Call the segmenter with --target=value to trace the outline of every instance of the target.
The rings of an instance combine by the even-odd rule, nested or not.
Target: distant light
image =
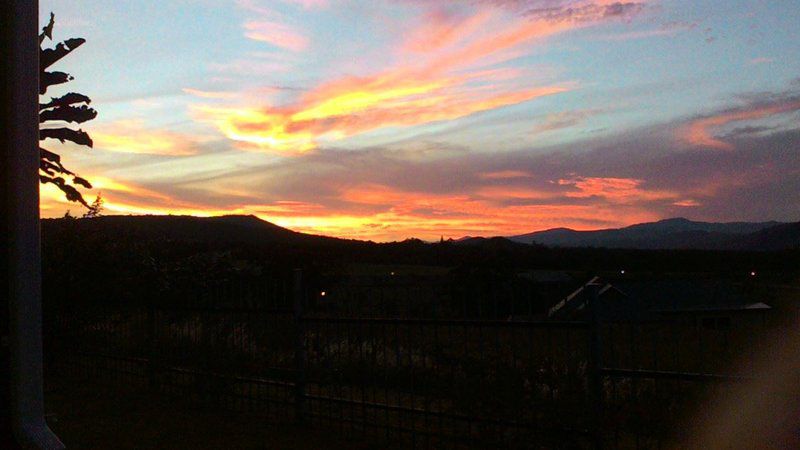
[[[394,276],[395,274],[395,272],[393,271],[389,273],[391,274],[390,275]]]
[[[326,297],[326,291],[321,291],[320,294],[320,296],[324,297],[325,295]]]
[[[756,276],[756,272],[755,271],[751,271],[750,274],[750,276]]]
[[[624,269],[620,271],[621,274],[625,274],[625,270]]]

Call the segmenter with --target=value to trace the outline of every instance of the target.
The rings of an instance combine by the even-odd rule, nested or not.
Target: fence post
[[[601,304],[599,298],[601,283],[592,281],[585,286],[587,295],[586,302],[586,311],[588,315],[590,328],[589,333],[588,385],[590,405],[592,412],[590,436],[592,440],[592,444],[595,449],[602,449],[604,445],[603,432],[604,396],[602,367],[603,369],[601,333],[600,324],[601,320],[600,315]]]
[[[157,331],[155,302],[152,299],[147,303],[146,324],[147,358],[147,367],[148,387],[153,391],[158,391],[158,371],[157,350],[158,344],[156,339]]]
[[[295,269],[293,275],[293,316],[295,324],[294,356],[296,377],[295,380],[295,418],[297,422],[301,424],[305,423],[307,419],[306,402],[306,379],[307,361],[305,343],[305,328],[303,320],[303,311],[305,290],[304,288],[301,269]]]

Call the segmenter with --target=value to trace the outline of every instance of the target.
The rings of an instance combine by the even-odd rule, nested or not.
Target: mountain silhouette
[[[727,223],[695,222],[683,218],[677,218],[634,225],[623,228],[588,231],[578,231],[566,228],[558,228],[509,237],[467,237],[451,242],[455,247],[465,249],[513,250],[518,246],[521,250],[534,244],[550,247],[578,248],[585,247],[631,249],[768,250],[800,248],[800,222],[794,223],[762,222],[758,223],[737,222]],[[121,236],[140,241],[164,241],[193,243],[301,246],[306,248],[361,249],[374,248],[369,241],[351,240],[296,232],[251,215],[231,215],[211,217],[142,215],[144,216],[105,216],[89,219],[42,219],[43,235],[57,238],[72,225],[77,225],[83,232],[115,238]],[[394,244],[379,244],[374,247],[376,252],[386,251],[390,248],[425,247],[429,245],[416,238]]]
[[[105,216],[89,219],[72,220],[78,222],[82,230],[91,233],[100,233],[112,236],[125,236],[150,241],[158,239],[177,242],[231,243],[242,244],[265,244],[274,243],[291,244],[295,243],[318,244],[326,244],[347,242],[341,239],[296,232],[251,215],[229,215],[212,217],[144,215],[140,216]],[[57,234],[73,222],[68,219],[42,219],[42,225],[44,234]]]
[[[567,228],[557,228],[509,237],[514,242],[529,244],[535,243],[552,247],[591,247],[645,249],[694,249],[717,250],[725,249],[748,250],[775,250],[797,247],[800,240],[800,230],[797,223],[763,222],[740,222],[720,223],[692,221],[684,218],[673,218],[655,222],[638,224],[622,228],[587,231],[579,231]]]

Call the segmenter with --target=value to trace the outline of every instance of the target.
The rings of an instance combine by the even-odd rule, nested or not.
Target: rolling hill
[[[86,232],[102,233],[111,236],[125,236],[151,241],[156,239],[179,242],[193,242],[247,244],[269,244],[273,243],[288,244],[323,244],[342,243],[347,241],[341,239],[296,232],[263,220],[253,215],[231,215],[212,217],[144,215],[140,216],[104,216],[88,220],[84,219],[42,219],[43,234],[58,234],[74,223],[78,225]]]

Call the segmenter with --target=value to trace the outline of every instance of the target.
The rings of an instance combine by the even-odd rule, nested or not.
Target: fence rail
[[[590,299],[588,320],[559,322],[534,319],[529,315],[498,319],[498,297],[480,307],[462,306],[461,311],[485,311],[489,317],[455,317],[443,314],[436,317],[379,317],[371,304],[369,314],[355,316],[353,305],[324,305],[297,272],[291,282],[284,280],[216,287],[190,295],[177,303],[153,302],[138,307],[105,305],[68,313],[60,312],[48,323],[49,359],[61,374],[71,372],[102,380],[112,373],[160,393],[181,395],[217,407],[267,411],[273,419],[326,427],[357,438],[380,439],[401,446],[429,448],[495,447],[654,448],[671,443],[679,423],[702,400],[704,385],[747,381],[749,377],[718,372],[729,361],[737,338],[730,329],[724,337],[671,320],[657,323],[599,323],[596,294]],[[401,301],[390,285],[380,297]],[[349,286],[348,298],[358,297],[355,287]],[[676,347],[690,339],[701,345]],[[348,311],[351,315],[330,314],[336,309]],[[380,287],[368,286],[374,296]],[[359,297],[361,302],[369,304],[369,297]]]

